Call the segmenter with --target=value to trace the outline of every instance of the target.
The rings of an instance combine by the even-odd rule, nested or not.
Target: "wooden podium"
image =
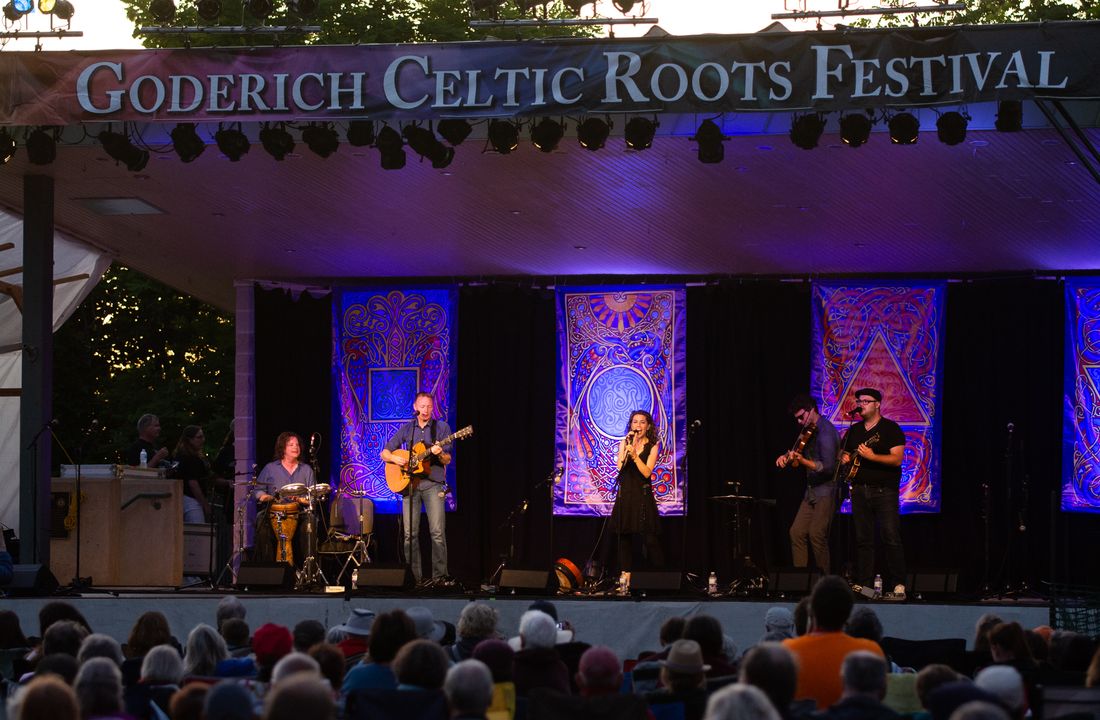
[[[181,584],[183,573],[183,537],[182,496],[179,480],[165,478],[160,470],[119,466],[90,466],[82,469],[81,484],[83,506],[80,512],[80,576],[92,578],[92,584],[99,586],[175,586]],[[67,537],[51,532],[51,570],[63,585],[76,577],[76,527],[66,527]],[[67,493],[70,509],[66,526],[71,525],[76,508],[72,506],[76,485],[75,477],[64,476],[52,480],[51,495],[57,508],[66,498],[57,493]]]

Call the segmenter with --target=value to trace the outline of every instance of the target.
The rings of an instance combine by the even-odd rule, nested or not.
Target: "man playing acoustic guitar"
[[[418,392],[414,400],[415,417],[399,429],[386,444],[380,455],[383,461],[405,467],[408,463],[409,453],[396,451],[403,446],[411,452],[418,443],[431,452],[420,467],[411,469],[409,487],[404,491],[402,501],[402,514],[404,529],[404,550],[411,565],[414,578],[420,583],[422,575],[419,535],[421,504],[426,511],[432,546],[432,578],[447,576],[447,548],[445,530],[446,465],[451,462],[451,456],[436,441],[452,434],[446,421],[433,418],[434,402],[430,393]]]

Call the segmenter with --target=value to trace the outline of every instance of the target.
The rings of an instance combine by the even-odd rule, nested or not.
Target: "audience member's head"
[[[983,701],[970,701],[957,708],[950,716],[950,720],[1010,720],[1008,713],[1002,708],[994,703]]]
[[[382,613],[374,617],[368,640],[368,652],[371,662],[378,664],[391,664],[401,647],[417,638],[415,627],[411,618],[403,611],[398,608],[389,612]]]
[[[234,649],[243,648],[249,645],[250,633],[250,629],[248,624],[245,620],[238,618],[229,618],[224,621],[220,627],[220,633],[225,641],[228,649]]]
[[[814,630],[828,632],[841,632],[849,616],[854,603],[852,592],[844,579],[838,576],[832,575],[823,577],[815,584],[810,597],[810,606],[811,624]]]
[[[870,640],[877,643],[881,643],[884,633],[882,624],[875,610],[867,605],[861,605],[853,608],[845,626],[845,633],[852,637]]]
[[[204,700],[202,716],[204,720],[252,720],[254,716],[252,698],[248,690],[239,683],[230,681],[222,681],[210,688],[206,694]]]
[[[48,628],[56,622],[65,620],[72,621],[80,625],[86,630],[86,634],[91,632],[90,625],[83,615],[72,605],[63,601],[51,601],[41,607],[38,614],[39,620],[39,637],[44,638]],[[75,656],[75,651],[71,654]]]
[[[75,681],[79,666],[75,656],[63,653],[57,653],[44,656],[35,667],[35,677],[54,675],[62,679],[71,686]]]
[[[219,601],[216,612],[216,626],[220,629],[226,620],[233,618],[245,620],[247,612],[242,602],[235,596],[225,596]]]
[[[1029,660],[1031,655],[1021,626],[1017,621],[997,624],[989,632],[989,644],[991,654],[995,662],[1005,662]]]
[[[442,689],[449,662],[446,654],[438,643],[421,638],[407,643],[399,650],[392,664],[394,674],[399,684],[424,689]]]
[[[365,608],[353,608],[344,624],[335,627],[344,633],[346,637],[351,636],[366,637],[370,634],[376,615],[375,611]],[[342,642],[342,640],[338,641],[334,641],[330,640],[330,642]]]
[[[122,680],[120,668],[109,658],[95,657],[82,664],[76,676],[74,688],[84,717],[96,715],[116,715],[122,711]]]
[[[559,621],[558,613],[555,604],[549,600],[545,599],[539,599],[534,601],[529,605],[528,610],[538,610],[543,612],[550,616],[554,620],[555,624]]]
[[[1036,662],[1047,661],[1049,653],[1049,644],[1047,638],[1042,634],[1032,629],[1026,629],[1024,632],[1025,639],[1032,657]]]
[[[848,654],[842,662],[841,673],[843,684],[843,697],[865,697],[880,701],[886,696],[887,668],[885,661],[880,657],[868,651],[855,651]]]
[[[80,708],[77,696],[73,689],[60,678],[52,675],[37,676],[22,688],[13,702],[9,706],[10,716],[19,720],[80,720]]]
[[[752,685],[732,684],[721,688],[710,695],[706,707],[705,720],[780,720],[780,715],[760,689]]]
[[[443,686],[444,691],[453,716],[483,717],[491,703],[493,691],[493,678],[487,666],[478,660],[468,659],[455,664],[447,671]]]
[[[551,616],[540,610],[528,610],[521,617],[519,627],[520,649],[551,648],[555,646],[557,638],[557,630],[555,621]]]
[[[1086,687],[1100,687],[1100,648],[1099,646],[1093,656],[1086,672]]]
[[[800,599],[795,608],[793,613],[796,636],[803,636],[809,631],[810,615],[810,596],[807,595]]]
[[[202,720],[205,703],[210,687],[204,683],[194,682],[188,684],[172,695],[169,705],[169,714],[172,720]]]
[[[155,611],[148,611],[139,616],[131,629],[127,642],[126,652],[129,657],[142,657],[152,648],[159,645],[171,644],[173,639],[168,621],[163,613]]]
[[[184,675],[184,668],[182,659],[174,647],[167,645],[159,645],[150,649],[144,656],[141,667],[141,683],[149,685],[179,685]]]
[[[594,646],[589,648],[581,655],[575,680],[582,694],[587,695],[617,694],[620,690],[622,683],[622,664],[613,650],[605,646]]]
[[[994,665],[985,668],[978,672],[974,680],[975,684],[995,696],[1012,717],[1018,719],[1023,718],[1027,708],[1025,691],[1022,677],[1016,668],[1006,665]]]
[[[343,629],[342,625],[338,625],[329,628],[326,634],[325,641],[331,644],[339,644],[345,641],[350,635]]]
[[[514,675],[514,651],[506,641],[498,639],[487,639],[477,644],[474,649],[472,657],[484,663],[490,670],[494,683],[512,682]]]
[[[298,651],[294,651],[280,658],[272,670],[271,679],[272,686],[276,686],[290,677],[302,673],[310,675],[316,678],[321,678],[319,663],[307,654]]]
[[[922,708],[928,709],[928,700],[931,693],[940,686],[960,679],[959,673],[948,665],[935,663],[927,665],[916,673],[915,690],[919,701]]]
[[[265,700],[263,720],[301,720],[305,718],[312,720],[336,720],[336,708],[332,691],[327,682],[311,675],[301,675],[289,678],[270,692]]]
[[[1085,634],[1069,631],[1056,631],[1052,635],[1049,651],[1048,661],[1055,669],[1067,672],[1086,672],[1097,645]]]
[[[75,621],[69,620],[60,620],[50,625],[42,639],[42,649],[44,655],[62,653],[76,657],[84,640],[89,634],[85,626]]]
[[[790,609],[778,606],[769,608],[765,615],[765,635],[780,638],[791,638],[795,636],[795,625],[794,616]]]
[[[102,657],[110,660],[120,667],[124,660],[123,654],[120,644],[111,636],[99,633],[94,633],[87,636],[82,643],[77,654],[78,663],[82,665],[88,660],[95,657]]]
[[[979,652],[989,652],[989,633],[991,629],[1004,621],[998,615],[991,613],[985,613],[979,617],[975,624],[974,651]]]
[[[312,646],[308,653],[319,665],[321,674],[332,686],[336,691],[341,688],[346,669],[346,659],[344,653],[338,646],[322,642]]]
[[[443,622],[437,621],[429,608],[421,606],[414,606],[406,608],[406,614],[412,619],[418,637],[438,643],[442,642],[447,632],[447,627]]]
[[[214,674],[217,664],[228,657],[228,652],[224,641],[214,628],[204,623],[200,623],[188,634],[184,658],[185,675],[192,676],[210,676]]]
[[[970,679],[964,678],[957,681],[945,683],[929,693],[926,708],[933,720],[949,720],[957,709],[967,703],[974,701],[979,701],[997,704],[997,699],[992,694],[977,686]]]
[[[687,622],[685,618],[681,616],[673,616],[668,618],[662,623],[659,633],[659,641],[662,648],[669,646],[676,640],[681,639]]]
[[[293,649],[299,652],[306,653],[314,645],[324,641],[326,628],[321,622],[311,619],[307,619],[297,623],[293,629]]]
[[[704,614],[698,614],[689,618],[684,628],[683,639],[693,640],[699,644],[704,657],[709,658],[718,657],[723,654],[723,634],[721,624],[715,617]]]
[[[274,665],[283,657],[291,652],[293,643],[292,637],[288,628],[271,623],[266,623],[255,631],[252,641],[252,648],[258,670],[257,677],[262,681],[269,680]]]
[[[23,632],[17,615],[12,610],[0,610],[0,649],[10,649],[25,648],[29,647],[29,643]]]
[[[499,617],[497,610],[488,604],[480,602],[471,602],[464,606],[460,614],[457,625],[457,633],[460,638],[475,640],[490,638],[496,636]]]
[[[660,675],[662,684],[674,693],[684,693],[704,686],[706,672],[710,670],[710,666],[704,663],[702,649],[696,640],[682,638],[671,643],[667,659],[660,661],[661,668]]]
[[[744,684],[752,685],[761,689],[772,703],[774,707],[782,713],[793,701],[797,685],[798,666],[795,656],[781,644],[774,642],[767,642],[759,645],[750,650],[742,660],[739,670],[739,681]]]

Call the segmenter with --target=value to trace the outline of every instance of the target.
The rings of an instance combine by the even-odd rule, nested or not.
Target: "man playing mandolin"
[[[845,436],[840,461],[849,466],[844,474],[851,486],[852,519],[857,547],[857,583],[870,587],[874,575],[875,525],[877,520],[886,556],[885,587],[894,589],[885,594],[886,599],[905,599],[905,566],[900,534],[899,493],[905,438],[899,424],[881,415],[882,392],[873,388],[862,388],[855,391],[856,410],[863,421],[852,424]]]
[[[790,536],[793,564],[798,567],[808,567],[808,546],[812,545],[815,563],[824,575],[830,573],[829,532],[835,508],[836,488],[834,477],[839,439],[838,431],[829,420],[820,416],[816,400],[808,395],[801,394],[794,397],[788,407],[801,429],[792,449],[776,458],[778,468],[797,468],[805,473],[807,488],[789,532]]]
[[[451,462],[451,456],[436,441],[452,434],[445,420],[433,418],[434,404],[431,393],[419,392],[414,400],[415,417],[399,429],[390,439],[381,452],[381,460],[404,467],[409,463],[409,454],[419,450],[417,444],[430,451],[423,463],[415,468],[410,468],[410,481],[402,499],[402,515],[404,527],[404,548],[411,566],[414,578],[419,582],[422,576],[419,534],[421,504],[426,511],[432,546],[432,578],[447,576],[447,548],[445,530],[446,465]],[[408,452],[396,452],[403,446]]]

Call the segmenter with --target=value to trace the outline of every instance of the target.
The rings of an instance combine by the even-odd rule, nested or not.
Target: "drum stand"
[[[314,520],[314,494],[311,489],[309,493],[309,502],[307,506],[306,533],[307,551],[308,555],[303,561],[302,567],[297,574],[296,590],[301,590],[320,585],[327,586],[328,582],[321,569],[318,561],[314,554],[316,542]]]
[[[217,588],[221,586],[222,580],[228,572],[231,578],[234,574],[234,561],[243,559],[243,555],[245,550],[245,533],[244,520],[246,503],[250,497],[250,494],[243,498],[236,506],[237,542],[236,546],[222,569],[212,584],[212,588]]]

